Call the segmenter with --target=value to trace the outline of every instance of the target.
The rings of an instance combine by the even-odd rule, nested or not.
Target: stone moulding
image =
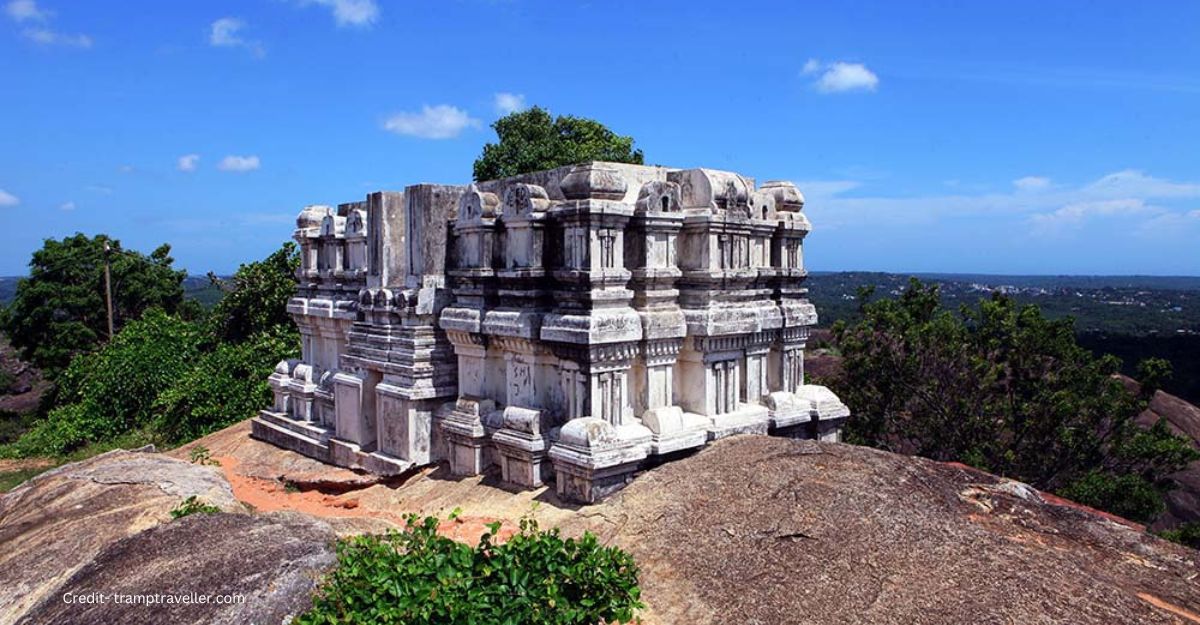
[[[253,436],[331,463],[384,474],[445,460],[454,476],[478,475],[498,467],[499,479],[520,489],[552,483],[562,499],[590,503],[623,486],[643,467],[700,449],[714,439],[737,434],[763,434],[836,440],[850,411],[826,388],[805,384],[803,360],[809,329],[818,319],[807,295],[802,244],[811,230],[800,191],[789,182],[771,181],[756,188],[754,179],[732,172],[593,162],[464,186],[413,185],[400,192],[375,192],[358,202],[307,206],[298,214],[294,236],[302,251],[296,295],[287,306],[302,335],[302,358],[280,363],[268,379],[273,403],[253,420]]]

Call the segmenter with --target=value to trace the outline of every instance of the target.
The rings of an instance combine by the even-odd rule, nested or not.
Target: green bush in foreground
[[[618,548],[602,546],[590,532],[579,539],[562,538],[558,530],[540,531],[534,521],[522,520],[521,531],[503,544],[492,543],[500,523],[493,524],[475,548],[437,535],[438,520],[430,516],[420,521],[414,514],[403,531],[380,536],[364,536],[347,539],[338,544],[338,567],[322,582],[312,609],[294,622],[305,625],[347,623],[404,624],[591,624],[632,621],[635,609],[640,608],[637,567],[631,556]]]

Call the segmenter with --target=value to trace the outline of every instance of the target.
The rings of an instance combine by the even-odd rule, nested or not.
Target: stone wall
[[[625,484],[643,465],[669,459],[731,434],[750,433],[836,439],[849,412],[826,388],[804,384],[804,343],[817,315],[806,296],[802,243],[810,229],[799,190],[789,182],[756,183],[736,173],[702,169],[686,170],[595,162],[462,187],[418,185],[399,193],[372,193],[365,202],[303,209],[295,236],[303,251],[297,295],[289,307],[304,337],[302,359],[280,364],[270,381],[277,400],[254,421],[254,435],[339,465],[389,473],[445,459],[455,475],[473,475],[497,464],[505,482],[534,488],[552,479],[562,497],[588,503]]]

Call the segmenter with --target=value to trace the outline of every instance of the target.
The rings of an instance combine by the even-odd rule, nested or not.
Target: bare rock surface
[[[203,623],[282,622],[283,617],[308,607],[315,578],[333,562],[334,530],[325,521],[301,515],[249,515],[218,468],[194,464],[152,452],[114,451],[48,471],[0,497],[0,623]],[[242,604],[134,605],[64,603],[64,596],[113,595],[187,594],[192,592],[208,595],[241,593],[247,597]],[[192,495],[231,514],[195,514],[172,522],[170,511]]]
[[[218,471],[151,453],[115,451],[51,470],[0,496],[0,574],[0,625],[14,622],[34,603],[59,591],[66,579],[112,542],[170,520],[170,510],[192,495],[228,511],[242,508]]]
[[[275,480],[239,475],[239,462],[273,476],[271,447],[245,438],[244,423],[202,440],[222,466],[205,467],[155,454],[117,452],[53,470],[0,498],[0,623],[279,623],[308,607],[316,578],[332,564],[334,536],[393,527],[407,511],[441,515],[458,506],[464,515],[442,529],[459,540],[473,541],[486,520],[502,520],[508,527],[527,513],[574,536],[588,530],[632,553],[640,564],[646,623],[834,624],[849,623],[1200,624],[1198,553],[1015,483],[964,467],[846,445],[755,436],[731,437],[691,457],[651,469],[602,505],[566,506],[548,490],[514,492],[497,486],[494,477],[446,480],[438,468],[341,492],[286,489]],[[61,596],[65,593],[246,595],[244,604],[138,605],[65,605]],[[196,515],[170,522],[169,511],[188,493],[206,496],[226,510],[246,510],[235,498],[256,503],[259,513]]]
[[[237,624],[246,623],[279,624],[309,608],[318,577],[335,563],[334,533],[329,525],[313,517],[294,513],[277,513],[265,515],[228,514],[194,514],[112,543],[63,584],[76,598],[102,596],[109,600],[95,603],[66,603],[57,593],[44,599],[24,617],[22,624],[102,625],[112,623],[173,624]],[[126,603],[145,596],[147,604]]]
[[[1200,623],[1200,591],[1196,552],[1077,508],[1052,504],[1030,487],[959,466],[839,444],[760,437],[739,437],[720,442],[692,457],[650,471],[608,502],[584,510],[567,528],[590,529],[634,554],[641,568],[648,623],[818,624],[869,623],[878,624],[1038,623],[1104,624]]]

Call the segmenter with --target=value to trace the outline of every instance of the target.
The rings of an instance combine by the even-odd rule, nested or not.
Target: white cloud
[[[214,21],[210,26],[209,43],[215,47],[238,47],[246,49],[259,58],[265,55],[265,49],[261,42],[253,40],[245,40],[239,33],[247,26],[243,20],[233,17],[224,17]]]
[[[12,0],[5,5],[5,11],[12,20],[19,24],[28,22],[40,24],[40,26],[32,26],[22,30],[22,35],[30,40],[43,45],[60,45],[68,47],[90,48],[93,42],[90,36],[82,34],[65,34],[52,29],[49,24],[55,13],[38,7],[35,0]]]
[[[1135,195],[1165,198],[1177,198],[1200,197],[1200,183],[1176,183],[1166,180],[1149,176],[1138,170],[1128,169],[1106,175],[1085,187],[1084,191],[1090,195],[1100,198],[1111,197],[1115,195]]]
[[[1019,190],[1024,191],[1035,191],[1045,189],[1049,187],[1051,183],[1050,178],[1035,176],[1026,176],[1013,181],[1013,185]]]
[[[122,164],[118,169],[119,172],[123,174],[129,174],[133,173],[137,170],[134,166],[127,164]]]
[[[68,47],[91,48],[93,41],[89,36],[81,34],[73,35],[60,33],[49,29],[41,28],[23,30],[23,35],[31,40],[44,45],[60,45]]]
[[[228,155],[218,163],[217,168],[222,171],[235,172],[246,172],[256,170],[260,168],[260,160],[258,156],[254,155],[246,156]]]
[[[72,211],[76,209],[76,203],[73,201],[69,201],[62,203],[58,208],[63,211]]]
[[[1188,224],[1197,225],[1200,212],[1191,200],[1200,197],[1200,184],[1156,178],[1135,170],[1124,170],[1103,176],[1093,181],[1074,185],[1047,182],[1045,187],[1033,182],[1034,192],[1014,181],[1014,188],[1007,192],[970,192],[965,189],[951,194],[889,196],[873,195],[863,192],[867,185],[859,185],[851,180],[829,180],[797,183],[807,200],[806,207],[818,227],[871,227],[883,224],[897,225],[918,223],[931,224],[953,219],[1012,216],[1014,227],[1039,236],[1066,234],[1096,222],[1118,220],[1131,232],[1153,227],[1163,230],[1172,225]]]
[[[524,95],[504,92],[494,94],[494,105],[497,112],[504,115],[523,110],[527,108]]]
[[[309,5],[313,4],[329,8],[338,26],[368,26],[374,23],[379,17],[379,7],[374,0],[300,0],[302,5]]]
[[[109,195],[113,193],[113,188],[106,185],[91,184],[84,187],[85,190],[94,193],[101,195]]]
[[[862,186],[861,182],[853,180],[815,180],[797,182],[796,185],[804,195],[807,201],[818,198],[829,198]]]
[[[19,23],[29,21],[43,22],[52,17],[53,13],[39,8],[34,0],[13,0],[6,5],[5,10],[11,19]]]
[[[806,75],[821,74],[813,84],[817,91],[824,94],[854,91],[875,91],[879,83],[878,76],[862,64],[837,61],[830,63],[823,63],[816,59],[810,59],[803,65],[802,73]]]
[[[1,189],[0,190],[0,207],[12,207],[20,204],[20,199],[16,196]]]
[[[177,170],[185,172],[194,172],[197,168],[198,162],[200,159],[200,155],[196,154],[188,154],[179,157],[177,161]]]
[[[1041,235],[1056,234],[1066,229],[1081,227],[1089,218],[1108,216],[1132,216],[1142,214],[1161,214],[1165,210],[1161,208],[1147,205],[1144,199],[1137,198],[1074,202],[1048,213],[1036,214],[1030,217],[1034,234]]]
[[[212,46],[231,47],[240,45],[244,42],[236,33],[245,26],[243,21],[237,18],[231,17],[223,17],[211,23],[209,41]]]
[[[446,139],[455,137],[468,127],[479,127],[480,121],[470,117],[465,111],[449,105],[438,105],[432,107],[424,105],[421,112],[402,112],[394,115],[385,121],[384,129],[398,134],[430,139]]]
[[[1200,209],[1182,213],[1176,212],[1166,212],[1145,221],[1137,228],[1136,233],[1141,236],[1154,238],[1177,237],[1194,237],[1200,234]]]

